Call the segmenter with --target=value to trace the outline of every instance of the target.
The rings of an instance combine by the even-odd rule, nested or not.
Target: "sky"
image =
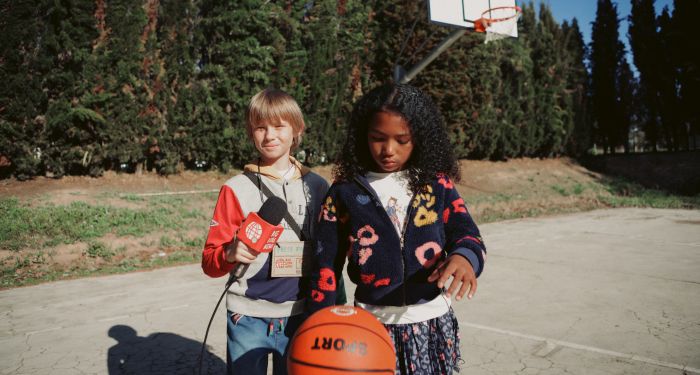
[[[590,43],[592,23],[595,19],[597,4],[597,0],[536,0],[535,4],[544,3],[548,4],[556,20],[561,23],[565,20],[571,21],[575,17],[577,20],[586,44]],[[631,0],[622,0],[612,2],[617,6],[618,17],[621,19],[620,23],[619,36],[621,40],[625,44],[628,55],[627,56],[629,63],[633,63],[627,35],[628,29],[627,17],[631,14]],[[673,9],[673,0],[656,0],[655,5],[657,17],[660,14],[664,7],[668,7],[671,12]],[[518,4],[523,1],[517,1]]]

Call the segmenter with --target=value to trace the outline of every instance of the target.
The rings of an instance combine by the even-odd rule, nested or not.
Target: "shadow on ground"
[[[109,348],[107,362],[109,375],[124,374],[198,374],[201,343],[172,333],[162,332],[154,333],[144,337],[138,336],[137,332],[132,327],[124,325],[114,325],[109,330],[108,335],[117,341],[115,345]],[[202,367],[202,374],[221,374],[226,372],[226,362],[205,350],[205,357]]]

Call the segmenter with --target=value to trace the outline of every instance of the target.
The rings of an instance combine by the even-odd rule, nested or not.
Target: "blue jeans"
[[[231,375],[237,374],[266,375],[268,364],[268,354],[273,353],[273,375],[287,375],[286,360],[289,343],[296,330],[303,320],[303,314],[287,318],[259,318],[242,315],[236,315],[232,317],[232,312],[228,311],[227,328],[227,373]]]

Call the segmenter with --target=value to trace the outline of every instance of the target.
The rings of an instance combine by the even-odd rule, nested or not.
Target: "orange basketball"
[[[318,311],[301,324],[291,341],[287,362],[289,375],[346,374],[376,374],[394,375],[395,370],[395,353],[393,343],[386,329],[372,314],[358,307],[346,306],[331,306]]]

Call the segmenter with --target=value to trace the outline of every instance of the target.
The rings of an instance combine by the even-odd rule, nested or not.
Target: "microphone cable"
[[[218,309],[223,298],[226,294],[229,288],[234,282],[238,280],[238,279],[233,272],[226,284],[223,292],[219,298],[214,309],[210,319],[207,326],[199,357],[199,374],[202,375],[202,368],[205,349],[209,331],[215,315]]]

